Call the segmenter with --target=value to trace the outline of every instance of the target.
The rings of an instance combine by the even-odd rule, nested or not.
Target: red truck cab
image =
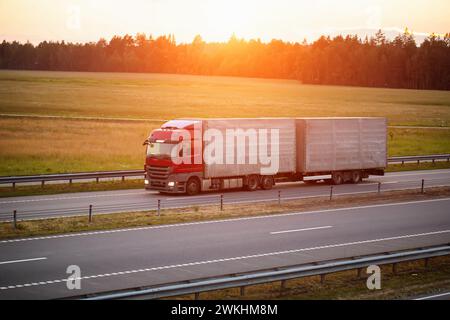
[[[180,193],[197,194],[201,189],[201,185],[203,169],[202,161],[195,163],[194,158],[200,154],[200,160],[202,150],[196,150],[197,154],[192,150],[195,150],[195,138],[201,140],[201,136],[195,136],[194,132],[195,124],[201,124],[201,122],[193,120],[174,120],[166,123],[159,129],[154,130],[144,144],[147,145],[145,168],[145,188],[151,190],[156,190],[166,193]],[[178,156],[182,157],[183,153],[190,154],[191,159],[190,163],[174,163],[172,156],[174,152],[179,152]],[[180,135],[184,132],[189,132],[190,140],[186,140]],[[174,140],[176,136],[180,136],[178,139]]]

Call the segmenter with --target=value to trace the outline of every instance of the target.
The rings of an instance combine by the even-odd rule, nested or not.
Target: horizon
[[[226,42],[233,35],[240,39],[259,39],[263,42],[278,39],[288,42],[302,42],[305,38],[310,44],[321,36],[356,35],[360,38],[369,37],[380,29],[390,38],[408,28],[419,43],[430,34],[442,35],[450,31],[450,26],[446,14],[450,8],[450,4],[444,0],[425,1],[421,0],[399,0],[392,3],[386,0],[345,0],[338,3],[328,0],[318,0],[313,4],[303,1],[281,0],[275,5],[265,0],[260,1],[250,0],[240,3],[236,0],[218,1],[194,0],[188,3],[178,0],[159,1],[130,0],[125,4],[118,1],[94,0],[42,0],[38,7],[29,0],[5,0],[0,3],[0,40],[26,42],[37,44],[43,41],[80,43],[95,42],[102,38],[110,39],[115,35],[121,36],[142,33],[156,37],[171,34],[175,35],[177,43],[191,43],[197,34],[207,42]],[[45,16],[45,24],[41,21]]]

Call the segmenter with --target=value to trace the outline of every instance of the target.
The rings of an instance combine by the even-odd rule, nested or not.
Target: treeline
[[[450,33],[443,38],[432,34],[418,47],[412,35],[406,32],[389,41],[380,30],[374,37],[362,40],[355,36],[322,37],[313,43],[295,43],[273,40],[269,43],[264,43],[259,40],[246,41],[232,36],[227,43],[205,43],[199,35],[190,44],[177,44],[173,35],[155,38],[140,34],[133,36],[113,37],[109,42],[103,39],[95,43],[78,44],[62,42],[43,42],[36,46],[29,43],[8,42],[3,41],[0,47],[0,69],[9,69],[72,71],[169,73],[295,79],[308,84],[344,85],[378,87],[450,90]]]

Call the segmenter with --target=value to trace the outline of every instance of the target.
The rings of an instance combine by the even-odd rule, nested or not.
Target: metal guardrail
[[[419,163],[422,161],[430,161],[434,163],[436,161],[444,161],[442,160],[450,161],[450,154],[438,154],[440,155],[435,155],[415,156],[393,157],[392,157],[388,159],[388,163],[401,163],[403,164],[407,162],[415,162]]]
[[[0,177],[0,184],[12,184],[13,188],[18,183],[22,183],[41,182],[42,187],[46,182],[53,181],[69,181],[70,184],[74,180],[82,180],[95,179],[98,183],[101,178],[122,178],[122,182],[127,177],[144,177],[145,173],[143,170],[127,170],[125,171],[111,171],[91,172],[87,172],[63,174],[39,175],[31,176],[10,176]],[[401,157],[393,157],[388,159],[388,163],[399,163],[403,164],[409,162],[415,162],[419,163],[422,161],[430,161],[432,162],[445,160],[450,161],[450,154],[441,154],[439,155],[411,156]]]
[[[16,183],[42,182],[41,183],[43,186],[45,182],[52,181],[69,181],[70,184],[74,180],[79,180],[96,179],[97,183],[102,178],[121,178],[125,181],[125,177],[144,177],[144,170],[129,170],[127,171],[113,171],[91,172],[78,173],[62,174],[42,175],[28,176],[18,176],[0,177],[0,184],[12,184],[14,188]]]
[[[426,259],[426,266],[428,263],[428,259],[439,256],[450,255],[450,245],[445,245],[441,246],[403,251],[387,252],[382,254],[359,257],[354,257],[347,259],[332,260],[280,268],[269,269],[249,272],[238,275],[234,274],[217,277],[206,278],[189,281],[163,284],[157,286],[133,288],[123,290],[72,297],[70,299],[102,300],[133,299],[154,299],[171,297],[189,294],[196,294],[197,299],[200,292],[204,292],[232,288],[241,287],[241,295],[245,295],[245,287],[260,284],[281,281],[281,288],[283,289],[285,285],[284,281],[292,279],[318,275],[325,276],[323,275],[344,271],[358,269],[358,275],[361,276],[361,269],[373,265],[380,265],[393,264],[393,271],[396,272],[396,264],[402,262]]]

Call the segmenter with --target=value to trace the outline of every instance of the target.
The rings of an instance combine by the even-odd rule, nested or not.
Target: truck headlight
[[[168,182],[168,187],[174,187],[175,186],[175,182]]]
[[[145,179],[145,185],[148,185],[149,184],[149,180],[147,179]]]

